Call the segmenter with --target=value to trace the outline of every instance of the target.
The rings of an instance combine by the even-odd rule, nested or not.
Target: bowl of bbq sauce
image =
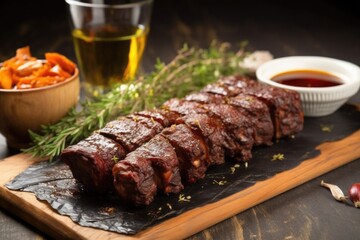
[[[263,64],[257,69],[256,74],[258,80],[266,84],[299,92],[305,116],[314,117],[330,115],[342,106],[351,97],[358,92],[360,85],[360,68],[355,64],[341,60],[331,58],[314,56],[293,56],[274,59]]]

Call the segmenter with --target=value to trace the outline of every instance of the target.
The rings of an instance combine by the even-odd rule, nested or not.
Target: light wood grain
[[[60,215],[52,209],[47,203],[38,201],[32,193],[28,193],[8,190],[4,185],[13,178],[39,159],[33,159],[23,153],[0,161],[0,170],[3,174],[0,177],[0,204],[27,221],[31,224],[45,232],[57,238],[96,239],[168,239],[170,235],[172,239],[181,239],[192,235],[217,223],[249,208],[265,201],[314,178],[339,167],[360,157],[360,129],[358,131],[346,138],[339,141],[324,143],[317,147],[322,153],[315,158],[304,161],[298,166],[292,169],[278,174],[264,181],[261,181],[246,189],[214,203],[203,206],[189,211],[146,230],[134,236],[129,236],[86,227],[82,227],[77,224],[73,223],[69,217]]]

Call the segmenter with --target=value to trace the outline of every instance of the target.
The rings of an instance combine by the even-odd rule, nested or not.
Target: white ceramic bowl
[[[360,68],[356,65],[349,62],[331,58],[314,56],[293,56],[289,57],[278,58],[267,62],[261,65],[256,72],[257,79],[261,82],[277,87],[294,90],[300,93],[303,108],[305,116],[310,116],[314,117],[319,116],[325,116],[333,113],[345,103],[352,96],[358,92],[360,85]],[[280,73],[298,70],[306,70],[323,71],[331,74],[341,79],[343,83],[339,85],[330,87],[301,87],[285,85],[271,80],[274,76]]]

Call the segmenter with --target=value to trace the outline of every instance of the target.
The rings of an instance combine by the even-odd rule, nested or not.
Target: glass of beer
[[[116,83],[125,83],[134,79],[144,51],[148,34],[152,9],[153,0],[66,0],[68,7],[68,12],[76,56],[81,75],[82,85],[85,92],[85,96],[93,97],[106,92]]]

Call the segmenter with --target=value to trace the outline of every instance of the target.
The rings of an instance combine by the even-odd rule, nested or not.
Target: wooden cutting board
[[[298,166],[287,171],[282,172],[266,180],[257,182],[256,184],[246,189],[214,203],[210,204],[191,210],[137,234],[133,236],[125,235],[87,227],[83,227],[73,222],[69,217],[60,215],[55,211],[45,202],[40,201],[31,193],[16,191],[10,191],[4,185],[32,164],[42,160],[40,159],[35,159],[25,154],[20,154],[1,160],[0,161],[0,202],[2,206],[36,227],[56,238],[89,239],[168,239],[169,235],[174,239],[181,239],[192,235],[215,224],[282,193],[334,169],[359,158],[360,156],[360,130],[339,141],[323,143],[316,148],[322,152],[317,157],[304,161]]]

